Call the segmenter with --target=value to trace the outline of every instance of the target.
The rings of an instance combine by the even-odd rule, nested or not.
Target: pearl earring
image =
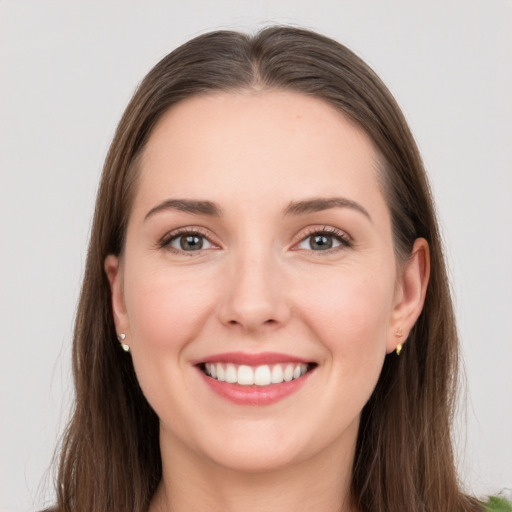
[[[128,344],[123,343],[123,342],[126,338],[126,334],[122,333],[117,335],[118,339],[122,348],[125,352],[129,352],[130,350],[130,348]]]

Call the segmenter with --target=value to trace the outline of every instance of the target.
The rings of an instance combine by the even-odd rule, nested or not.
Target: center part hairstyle
[[[76,318],[73,351],[73,367],[76,398],[72,417],[63,438],[57,482],[58,512],[146,511],[162,475],[159,442],[159,421],[140,389],[131,359],[119,346],[113,320],[110,289],[103,265],[108,254],[123,254],[127,224],[136,188],[142,152],[157,122],[168,109],[186,98],[216,92],[264,90],[293,91],[323,100],[366,131],[380,154],[379,182],[391,214],[396,261],[406,262],[416,238],[425,237],[430,247],[431,275],[424,308],[399,357],[394,353],[387,355],[376,388],[362,412],[352,475],[352,500],[364,512],[392,512],[403,511],[426,512],[482,510],[478,502],[459,491],[450,433],[457,379],[458,342],[448,282],[430,191],[419,152],[401,111],[385,85],[365,63],[344,46],[328,38],[306,30],[287,27],[269,27],[253,36],[227,31],[212,32],[193,39],[163,58],[140,83],[120,122],[106,160],[98,193],[82,290]]]

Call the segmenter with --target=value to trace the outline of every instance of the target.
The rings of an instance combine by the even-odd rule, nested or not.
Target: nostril
[[[279,323],[274,319],[269,319],[262,322],[265,325],[273,325]],[[236,320],[229,320],[228,323],[230,325],[238,325],[242,323]]]

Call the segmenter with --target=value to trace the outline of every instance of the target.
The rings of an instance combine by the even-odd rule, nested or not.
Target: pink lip
[[[297,392],[307,381],[314,370],[314,367],[301,377],[288,382],[263,386],[245,386],[219,381],[206,375],[201,369],[202,363],[214,363],[218,362],[254,366],[267,364],[290,363],[302,363],[306,364],[312,362],[302,358],[286,354],[269,352],[253,354],[238,352],[232,352],[212,355],[193,363],[196,367],[203,381],[218,395],[236,404],[241,405],[263,406],[275,403]]]
[[[219,381],[206,375],[199,369],[198,370],[200,375],[211,390],[221,397],[239,405],[263,406],[275,403],[291,395],[300,389],[308,380],[313,370],[309,371],[301,377],[288,382],[284,382],[263,387],[257,386],[243,386]]]
[[[222,362],[242,365],[255,366],[267,364],[274,364],[291,362],[296,363],[304,363],[304,364],[312,362],[303,358],[286,354],[270,352],[254,353],[255,354],[240,352],[231,352],[227,353],[222,353],[213,355],[193,362],[193,364]]]

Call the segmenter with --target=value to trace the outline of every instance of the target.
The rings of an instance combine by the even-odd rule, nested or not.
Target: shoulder
[[[484,506],[486,512],[512,512],[512,503],[504,498],[500,497],[490,497],[488,501]]]

